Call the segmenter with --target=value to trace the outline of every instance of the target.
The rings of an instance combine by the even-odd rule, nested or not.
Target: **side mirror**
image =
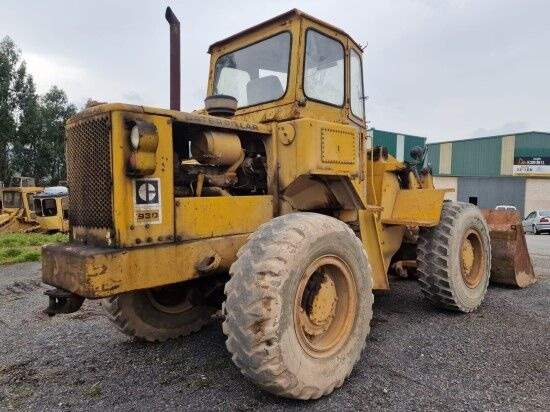
[[[410,154],[411,158],[417,161],[421,161],[424,154],[424,149],[418,146],[414,146],[410,151]]]

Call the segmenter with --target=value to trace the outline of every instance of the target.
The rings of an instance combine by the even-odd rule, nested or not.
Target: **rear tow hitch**
[[[66,314],[78,311],[84,302],[84,298],[80,296],[62,289],[56,288],[44,292],[45,295],[49,297],[49,305],[43,312],[50,316],[53,316],[57,314]]]

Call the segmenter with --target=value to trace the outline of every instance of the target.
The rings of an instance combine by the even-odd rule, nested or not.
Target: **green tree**
[[[76,107],[69,102],[64,91],[54,86],[43,96],[39,97],[31,74],[27,73],[25,62],[21,58],[21,53],[9,36],[0,41],[0,179],[7,184],[15,173],[35,178],[39,184],[47,185],[56,184],[66,176],[66,170],[64,154],[64,126],[69,117],[76,113]]]
[[[18,91],[17,101],[18,105],[16,113],[17,127],[15,138],[11,143],[11,171],[19,173],[24,176],[30,176],[38,179],[44,174],[43,170],[42,163],[49,160],[44,158],[48,155],[43,150],[44,140],[40,106],[34,83],[32,76],[27,75],[23,84]]]
[[[65,153],[64,154],[65,142],[65,124],[70,117],[76,114],[76,107],[70,103],[64,91],[54,85],[45,95],[40,98],[41,117],[42,123],[43,142],[42,149],[48,153],[47,160],[41,164],[39,176],[49,184],[56,184],[61,180],[65,180],[66,176]]]
[[[8,37],[4,37],[0,42],[0,180],[8,182],[12,175],[10,167],[11,153],[11,144],[16,137],[18,123],[19,101],[21,97],[23,88],[28,81],[25,64],[21,59],[21,54],[12,39]]]

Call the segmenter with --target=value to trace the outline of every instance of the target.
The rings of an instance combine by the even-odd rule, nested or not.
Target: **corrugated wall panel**
[[[389,154],[395,157],[403,150],[403,159],[399,160],[411,161],[410,150],[415,146],[425,147],[426,142],[426,138],[422,137],[403,134],[373,129],[368,131],[371,132],[373,137],[373,147],[379,146],[383,146],[387,148]],[[398,141],[403,138],[404,145],[398,148]]]
[[[439,170],[440,148],[440,144],[428,144],[428,163],[430,163],[434,175],[435,175],[439,174]]]
[[[501,144],[501,137],[483,139],[459,141],[453,142],[452,149],[452,167],[450,173],[456,176],[500,176]]]
[[[501,157],[501,167],[500,174],[505,176],[513,174],[514,154],[515,146],[515,136],[502,136]]]
[[[386,147],[391,155],[395,157],[396,151],[396,134],[394,133],[377,130],[375,129],[373,132],[373,147],[382,146]]]
[[[452,169],[453,147],[453,143],[444,143],[440,145],[439,174],[450,174]]]
[[[518,134],[516,135],[514,156],[518,157],[525,156],[531,156],[550,157],[550,133],[543,133],[531,132],[533,133]]]

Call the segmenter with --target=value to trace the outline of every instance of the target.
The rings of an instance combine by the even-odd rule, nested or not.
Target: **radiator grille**
[[[109,115],[103,115],[76,123],[68,127],[66,133],[67,175],[67,181],[69,189],[69,219],[72,226],[80,226],[94,228],[112,228],[112,196],[110,120]]]

